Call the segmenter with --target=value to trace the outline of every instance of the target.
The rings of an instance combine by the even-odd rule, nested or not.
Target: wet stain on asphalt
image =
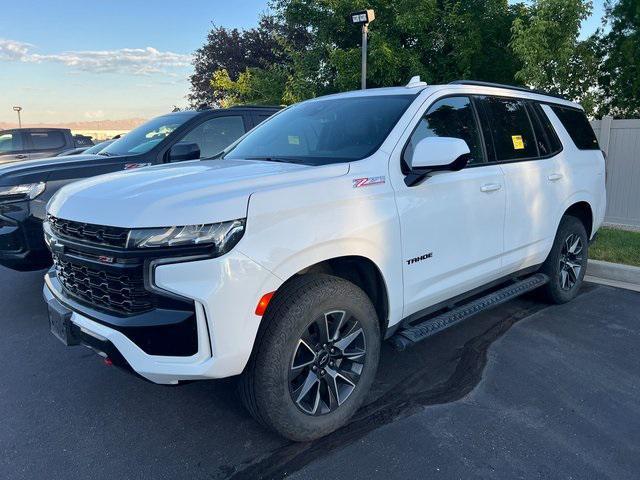
[[[397,381],[376,380],[383,385],[377,397],[361,408],[348,425],[326,437],[313,442],[301,443],[290,443],[249,461],[243,465],[221,467],[216,478],[233,480],[254,479],[279,479],[300,470],[317,459],[355,442],[374,430],[397,420],[408,417],[431,406],[453,402],[463,398],[478,385],[487,362],[487,354],[489,347],[519,321],[549,307],[530,296],[525,296],[489,313],[484,314],[486,318],[476,323],[476,330],[468,328],[473,319],[413,348],[429,352],[430,342],[443,344],[441,348],[449,347],[448,354],[435,364],[422,352],[415,353],[415,358],[423,362],[410,361],[411,368],[405,368]],[[393,363],[398,357],[412,353],[397,353],[385,345],[382,358]],[[435,368],[445,372],[444,378],[432,375]],[[581,295],[591,290],[594,286],[584,286]],[[384,368],[382,364],[377,377]],[[446,339],[447,334],[454,338]]]

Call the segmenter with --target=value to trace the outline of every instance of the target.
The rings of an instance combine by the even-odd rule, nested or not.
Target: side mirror
[[[437,171],[458,171],[464,169],[471,158],[470,150],[466,142],[462,139],[449,137],[428,137],[419,141],[415,147],[413,153],[410,167],[411,171],[405,179],[405,183],[410,187],[418,183],[430,173]]]
[[[169,162],[175,162],[193,160],[199,159],[201,154],[198,144],[194,143],[177,143],[170,149],[169,156]]]

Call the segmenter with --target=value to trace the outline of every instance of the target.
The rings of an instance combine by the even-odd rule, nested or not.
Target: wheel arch
[[[583,223],[589,239],[593,236],[594,216],[593,209],[590,203],[584,200],[577,201],[566,208],[562,216],[572,216],[579,219]]]
[[[359,255],[346,255],[325,259],[303,268],[289,276],[275,292],[274,297],[292,280],[306,274],[321,273],[332,275],[347,280],[362,289],[372,302],[378,316],[382,339],[384,337],[389,325],[390,311],[390,301],[388,287],[380,267],[370,258]]]

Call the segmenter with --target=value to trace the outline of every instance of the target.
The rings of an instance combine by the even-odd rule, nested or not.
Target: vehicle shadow
[[[487,352],[492,343],[501,337],[517,322],[550,306],[539,301],[535,292],[503,305],[492,311],[486,312],[432,338],[424,341],[405,352],[397,353],[387,343],[383,347],[382,358],[376,381],[367,402],[346,426],[326,437],[313,442],[301,443],[290,443],[273,451],[268,455],[235,467],[230,466],[225,470],[230,473],[225,478],[236,480],[249,479],[270,479],[281,478],[301,469],[318,458],[359,440],[370,432],[399,419],[405,418],[429,406],[447,403],[461,399],[473,390],[480,381],[487,359]],[[581,295],[597,287],[592,285],[584,285]]]

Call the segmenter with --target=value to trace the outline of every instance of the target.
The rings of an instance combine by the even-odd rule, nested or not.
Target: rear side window
[[[538,157],[538,149],[536,145],[533,130],[527,111],[523,102],[517,99],[492,97],[478,97],[488,123],[488,132],[491,136],[497,161],[511,161]],[[487,149],[491,147],[488,141]]]
[[[260,115],[256,115],[256,126],[269,118],[270,118],[271,115],[259,114]]]
[[[55,149],[64,147],[65,143],[65,138],[63,132],[53,131],[48,132],[29,132],[29,136],[31,140],[32,149],[40,150]]]
[[[554,155],[558,153],[562,150],[562,146],[549,121],[539,104],[532,102],[528,102],[530,118],[533,125],[539,152],[541,157],[546,157]]]
[[[560,152],[563,148],[562,144],[556,132],[547,115],[544,111],[542,107],[539,103],[532,103],[533,110],[537,117],[540,122],[548,141],[552,154]]]
[[[600,148],[594,132],[584,112],[580,110],[576,109],[557,106],[551,106],[552,110],[558,117],[578,149],[585,150],[597,150]]]
[[[22,136],[18,133],[5,133],[0,135],[0,153],[6,153],[14,151],[22,151]]]

